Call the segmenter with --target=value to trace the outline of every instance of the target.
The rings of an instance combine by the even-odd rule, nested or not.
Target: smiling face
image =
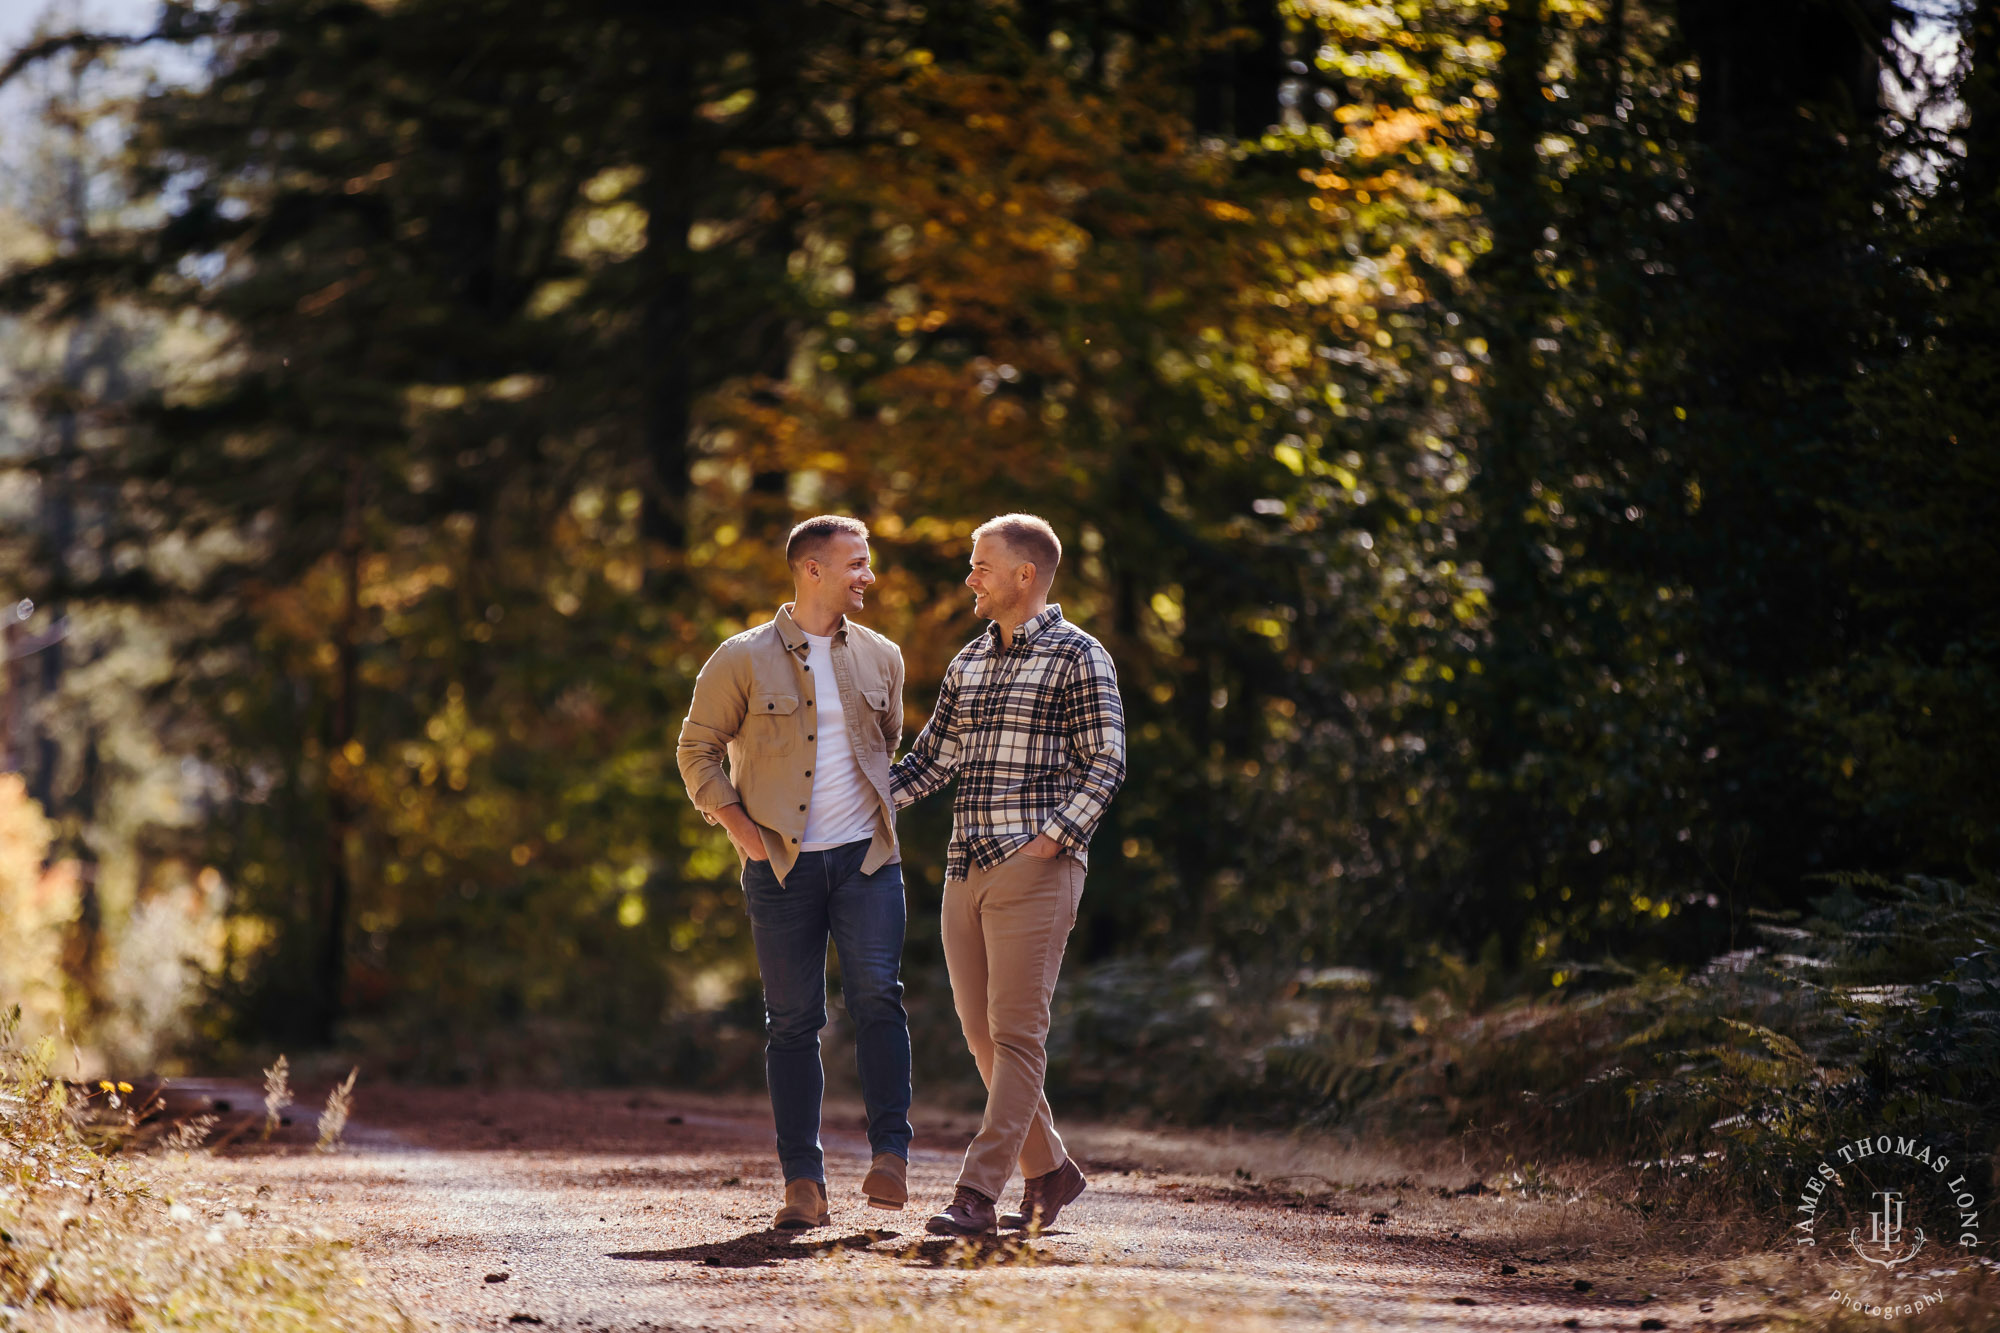
[[[1000,537],[989,534],[977,539],[970,558],[971,569],[964,583],[974,592],[974,609],[976,614],[1005,623],[1020,623],[1015,612],[1034,598],[1036,573],[1033,563],[1025,561]]]
[[[797,578],[799,600],[832,615],[856,614],[864,608],[866,590],[875,582],[867,540],[851,533],[837,533],[824,540],[818,553],[801,562]]]

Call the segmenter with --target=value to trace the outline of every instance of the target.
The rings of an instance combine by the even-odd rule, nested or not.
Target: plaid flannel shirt
[[[1124,720],[1114,665],[1099,641],[1064,620],[1059,605],[1051,605],[1017,629],[1012,646],[1003,646],[993,624],[956,654],[946,670],[934,713],[904,758],[892,767],[891,795],[898,810],[959,778],[945,879],[966,879],[971,863],[990,870],[1043,832],[1085,861],[1089,841],[1125,776]]]

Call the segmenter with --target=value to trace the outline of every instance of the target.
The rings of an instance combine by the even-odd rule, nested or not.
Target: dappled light
[[[1045,0],[604,6],[567,0],[151,1],[6,21],[0,123],[0,986],[9,1101],[107,1200],[80,1243],[99,1257],[138,1237],[124,1307],[80,1277],[42,1280],[0,1232],[0,1304],[133,1312],[222,1296],[230,1269],[125,1186],[76,1134],[61,1089],[299,1068],[318,1098],[360,1069],[322,1123],[326,1147],[368,1138],[370,1081],[430,1086],[760,1088],[767,1012],[738,844],[691,802],[675,744],[711,655],[794,597],[786,535],[815,513],[865,521],[872,581],[852,618],[899,647],[902,748],[931,720],[953,654],[985,631],[965,580],[976,526],[1016,510],[1045,518],[1063,546],[1050,598],[1115,672],[1123,785],[1086,836],[1088,875],[1048,1016],[1046,1090],[1058,1113],[1135,1126],[1322,1133],[1464,1158],[1420,1251],[1499,1196],[1711,1221],[1743,1253],[1778,1236],[1816,1146],[1881,1124],[1936,1135],[1989,1194],[2000,1137],[1993,864],[2000,842],[2000,523],[2000,22],[1991,5],[1643,0]],[[839,1316],[860,1327],[923,1325],[877,1270],[1000,1271],[1065,1327],[1182,1329],[1200,1321],[1151,1288],[1101,1319],[1030,1271],[1103,1260],[1032,1239],[954,1249],[911,1221],[806,1241],[755,1229],[740,1224],[619,1251],[631,1266],[842,1272]],[[953,817],[940,798],[890,814],[909,914],[901,961],[920,1110],[984,1096],[955,1008],[940,917]],[[353,1276],[333,1240],[280,1227],[240,1271],[313,1302]],[[1198,1202],[1344,1217],[1350,1203],[1216,1170],[1185,1186]],[[0,1209],[60,1250],[52,1184],[26,1167]],[[947,1308],[969,1327],[1001,1316],[967,1288]],[[853,1043],[858,1021],[836,1002],[827,1048]]]

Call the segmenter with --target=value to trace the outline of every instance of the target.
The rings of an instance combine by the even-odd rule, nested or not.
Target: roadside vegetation
[[[52,30],[0,63],[0,83],[31,105],[0,191],[0,1002],[23,1015],[8,1057],[8,1306],[173,1319],[241,1287],[286,1310],[344,1288],[338,1245],[208,1216],[114,1139],[90,1140],[40,1041],[59,1032],[75,1078],[177,1070],[259,1069],[279,1050],[412,1082],[747,1087],[762,1080],[757,970],[731,848],[678,791],[672,749],[700,662],[784,597],[783,535],[807,513],[864,518],[880,575],[863,620],[903,645],[911,734],[951,653],[976,629],[960,585],[971,527],[1001,508],[1041,511],[1068,542],[1057,595],[1119,663],[1131,773],[1096,841],[1051,1035],[1051,1100],[1113,1122],[1293,1129],[1462,1150],[1469,1187],[1598,1194],[1608,1208],[1782,1222],[1788,1196],[1827,1142],[1874,1129],[1931,1135],[1967,1164],[1990,1208],[2000,1131],[2000,783],[2000,524],[2000,7],[1984,1],[1632,0],[850,0],[793,6],[581,5],[565,0],[164,0],[131,38]],[[934,800],[902,820],[914,1037],[929,1096],[973,1081],[947,995],[935,917],[950,815]]]
[[[1161,966],[1102,965],[1065,979],[1051,1041],[1051,1095],[1111,1117],[1139,1112],[1167,1122],[1300,1125],[1411,1144],[1453,1139],[1487,1162],[1603,1161],[1630,1166],[1621,1176],[1631,1199],[1651,1207],[1706,1192],[1765,1207],[1772,1228],[1785,1224],[1784,1198],[1831,1144],[1886,1129],[1924,1131],[1968,1163],[1986,1188],[2000,1137],[2000,897],[1993,884],[1916,878],[1897,885],[1861,876],[1826,882],[1808,911],[1754,919],[1739,947],[1697,967],[1631,966],[1610,958],[1561,964],[1565,984],[1554,994],[1509,997],[1496,976],[1448,959],[1397,989],[1359,968],[1258,974],[1197,950]]]
[[[1372,1127],[1392,1121],[1419,1135],[1471,1127],[1496,1134],[1509,1126],[1567,1149],[1684,1149],[1703,1128],[1725,1121],[1734,1141],[1786,1149],[1808,1134],[1834,1134],[1905,1115],[1945,1121],[1970,1138],[1996,1127],[1995,1081],[2000,1076],[2000,900],[1992,884],[1919,879],[1897,885],[1862,878],[1831,885],[1809,912],[1753,922],[1742,947],[1697,967],[1629,966],[1613,958],[1567,963],[1564,989],[1529,997],[1508,996],[1500,976],[1450,960],[1399,985],[1357,968],[1257,974],[1198,949],[1158,966],[1105,965],[1082,970],[1059,996],[1051,1081],[1070,1101],[1112,1114],[1136,1105],[1183,1124],[1237,1118]],[[1595,1114],[1619,1107],[1630,1138],[1562,1128],[1564,1115],[1590,1098]],[[1163,1082],[1148,1070],[1171,1052],[1178,1077]]]
[[[1831,870],[1976,879],[2000,833],[1985,754],[2000,728],[1993,491],[2000,53],[1987,4],[1868,21],[1817,0],[1771,0],[1724,21],[1698,0],[1188,3],[821,5],[782,31],[728,7],[605,11],[555,0],[171,3],[137,45],[59,33],[2,68],[42,106],[30,166],[1,194],[0,333],[12,411],[0,441],[0,605],[13,608],[5,758],[50,826],[49,877],[21,922],[30,1024],[61,1022],[106,1070],[351,1045],[403,1077],[714,1081],[740,1053],[709,1035],[756,987],[733,854],[679,793],[670,750],[700,661],[783,598],[782,536],[805,513],[839,510],[870,522],[881,575],[863,619],[904,646],[912,733],[945,662],[975,628],[960,585],[970,526],[1004,507],[1043,511],[1068,542],[1058,596],[1119,663],[1131,773],[1095,843],[1072,957],[1115,978],[1206,948],[1224,979],[1370,972],[1374,994],[1451,997],[1451,1014],[1609,985],[1606,955],[1654,978],[1751,945],[1761,913],[1808,915]],[[935,901],[949,816],[937,801],[902,822],[912,897]],[[471,73],[460,46],[471,22],[495,36]]]
[[[417,1328],[374,1286],[338,1239],[273,1222],[253,1203],[240,1208],[208,1199],[184,1159],[204,1126],[163,1142],[161,1157],[137,1157],[122,1151],[121,1123],[130,1123],[130,1085],[108,1082],[83,1090],[53,1075],[58,1045],[47,1037],[27,1047],[18,1039],[19,1011],[11,1009],[0,1023],[0,1330],[36,1328],[202,1330],[224,1333],[371,1332]]]

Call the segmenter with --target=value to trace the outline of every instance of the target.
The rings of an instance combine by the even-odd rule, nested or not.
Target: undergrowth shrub
[[[1338,968],[1304,975],[1238,972],[1198,950],[1166,962],[1121,961],[1066,975],[1058,991],[1050,1042],[1049,1096],[1072,1108],[1185,1122],[1302,1123],[1418,1138],[1454,1133],[1518,1158],[1562,1154],[1629,1162],[1655,1187],[1673,1192],[1704,1182],[1768,1197],[1832,1144],[1864,1132],[1917,1128],[1988,1170],[2000,1133],[2000,900],[1993,883],[1836,877],[1808,915],[1755,921],[1756,944],[1692,970],[1618,963],[1563,964],[1581,985],[1483,1005],[1478,984],[1441,984],[1416,997],[1382,994],[1365,974]]]
[[[0,1330],[42,1326],[65,1318],[113,1328],[211,1330],[216,1333],[343,1330],[362,1332],[413,1327],[386,1297],[367,1286],[365,1276],[336,1241],[271,1224],[251,1209],[217,1208],[192,1192],[174,1199],[163,1189],[164,1172],[92,1148],[82,1124],[83,1097],[50,1072],[56,1046],[51,1038],[28,1045],[19,1038],[20,1010],[11,1007],[0,1021]],[[98,1093],[105,1102],[118,1097],[121,1085],[109,1085]]]
[[[1920,877],[1893,884],[1870,876],[1842,876],[1803,919],[1759,922],[1763,945],[1722,958],[1655,1001],[1653,1021],[1620,1042],[1621,1063],[1603,1074],[1624,1083],[1635,1115],[1652,1127],[1663,1149],[1716,1154],[1702,1159],[1747,1178],[1779,1183],[1840,1140],[1889,1129],[1918,1130],[1980,1166],[1981,1193],[1989,1192],[1992,1156],[2000,1147],[2000,896],[1992,880],[1970,884]]]

